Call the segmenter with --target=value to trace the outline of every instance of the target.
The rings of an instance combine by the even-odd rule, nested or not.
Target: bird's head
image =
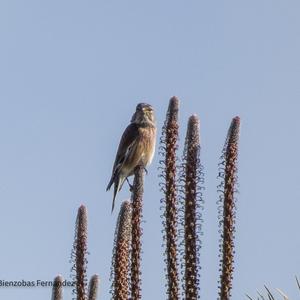
[[[144,124],[155,125],[155,119],[153,107],[151,105],[144,103],[140,103],[136,106],[136,110],[133,116],[132,117],[131,122],[139,124]]]

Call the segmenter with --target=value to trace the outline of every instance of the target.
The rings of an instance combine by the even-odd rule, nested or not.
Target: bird
[[[106,191],[110,190],[111,187],[114,183],[114,191],[113,195],[112,208],[111,213],[114,209],[116,196],[121,189],[126,179],[129,184],[128,177],[133,175],[136,167],[140,165],[144,168],[147,175],[147,171],[146,167],[151,163],[154,156],[156,140],[156,124],[154,110],[152,106],[146,103],[137,103],[136,109],[131,119],[130,123],[124,131],[120,140],[112,171],[112,175],[107,187]],[[133,188],[129,183],[130,189]]]

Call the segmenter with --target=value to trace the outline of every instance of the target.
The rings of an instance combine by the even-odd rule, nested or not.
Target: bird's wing
[[[107,189],[109,189],[113,182],[115,177],[116,176],[119,169],[122,165],[131,148],[139,135],[139,133],[138,126],[134,123],[130,123],[132,124],[128,125],[123,134],[120,141],[115,160],[113,168],[112,175],[110,182],[108,185]]]
[[[123,134],[121,138],[116,156],[114,164],[114,171],[120,163],[121,164],[122,164],[129,150],[137,138],[139,134],[138,126],[134,123],[130,123],[132,124],[128,125]]]

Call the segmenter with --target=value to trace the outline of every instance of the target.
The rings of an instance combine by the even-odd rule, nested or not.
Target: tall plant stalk
[[[132,220],[131,224],[132,228],[132,239],[131,262],[131,300],[137,300],[141,299],[141,249],[142,245],[141,241],[142,231],[141,226],[142,212],[142,208],[144,177],[144,166],[137,166],[135,170],[134,176],[132,196]]]
[[[129,273],[130,265],[131,231],[131,221],[132,216],[131,209],[131,205],[129,201],[124,201],[122,204],[119,215],[117,224],[114,254],[113,262],[114,268],[113,297],[116,300],[128,300],[130,295],[129,292],[129,284],[130,280]]]
[[[97,298],[99,287],[99,276],[96,274],[90,278],[90,279],[88,291],[88,300],[97,300]]]
[[[160,151],[163,156],[163,160],[161,160],[162,168],[162,176],[165,180],[161,185],[164,195],[163,201],[165,205],[164,219],[163,223],[165,228],[166,252],[167,274],[167,291],[168,299],[173,300],[179,299],[179,282],[177,254],[177,219],[178,215],[177,208],[177,188],[176,184],[177,178],[176,153],[178,146],[178,119],[179,101],[177,97],[172,97],[169,102],[168,109],[162,132],[162,137],[160,141]]]
[[[221,248],[222,254],[221,265],[220,288],[219,295],[221,300],[229,300],[231,297],[232,283],[234,267],[234,247],[235,219],[235,212],[236,208],[235,199],[235,193],[237,178],[237,170],[238,148],[240,125],[240,117],[235,117],[232,121],[229,129],[223,152],[222,161],[221,165],[224,165],[224,180],[221,185],[223,188],[222,194],[223,206],[223,220],[222,237],[221,235],[222,243]]]
[[[185,143],[185,147],[183,159],[183,174],[181,175],[184,187],[183,188],[183,194],[184,228],[184,292],[186,300],[195,300],[200,298],[199,291],[200,287],[199,282],[199,256],[200,244],[201,216],[199,210],[201,207],[202,196],[200,189],[200,182],[203,178],[202,175],[200,161],[200,124],[199,119],[195,114],[189,118]]]
[[[63,298],[63,277],[60,275],[59,275],[54,278],[52,292],[52,296],[51,300],[62,300]]]
[[[87,280],[86,276],[87,268],[87,257],[86,259],[87,251],[87,238],[88,234],[87,223],[87,210],[85,206],[81,205],[78,210],[77,219],[76,218],[75,238],[73,246],[72,256],[75,261],[74,262],[73,270],[75,271],[75,275],[76,287],[74,291],[78,300],[87,300]]]

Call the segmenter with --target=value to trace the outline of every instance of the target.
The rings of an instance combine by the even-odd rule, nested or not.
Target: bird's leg
[[[133,186],[134,185],[130,184],[128,177],[126,177],[126,180],[129,186],[130,190],[131,193],[133,190]]]

